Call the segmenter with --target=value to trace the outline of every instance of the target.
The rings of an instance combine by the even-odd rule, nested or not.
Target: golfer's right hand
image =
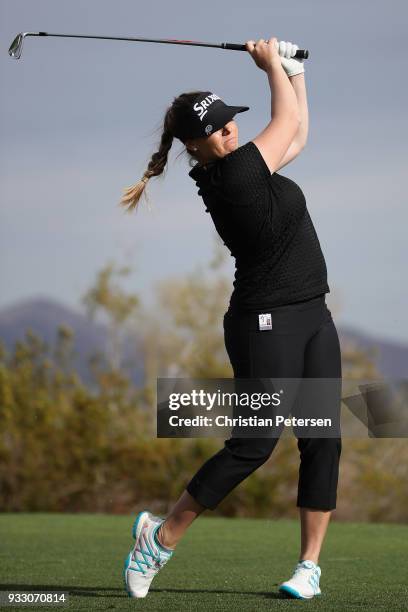
[[[278,52],[279,46],[277,39],[273,36],[268,42],[261,38],[256,42],[249,40],[245,43],[246,49],[250,54],[259,68],[266,71],[275,66],[281,66],[281,58]]]

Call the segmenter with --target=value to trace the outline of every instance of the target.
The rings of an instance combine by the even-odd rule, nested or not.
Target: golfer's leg
[[[320,551],[330,518],[330,513],[336,506],[337,489],[341,448],[341,438],[319,438],[298,438],[298,446],[300,453],[300,467],[297,505],[300,509],[302,539],[301,546],[300,559],[309,559],[317,563]],[[317,332],[306,345],[304,378],[341,378],[341,356],[338,335],[329,310],[327,310],[324,322]],[[341,395],[336,393],[332,400],[337,405],[329,407],[333,415],[340,409]]]
[[[301,527],[301,543],[299,561],[304,560],[310,560],[318,565],[320,552],[330,519],[331,511],[324,511],[306,508],[299,508]]]

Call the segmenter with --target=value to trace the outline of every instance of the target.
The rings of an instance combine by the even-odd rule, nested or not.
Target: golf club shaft
[[[31,32],[24,34],[28,36],[42,36],[65,37],[117,40],[132,41],[149,42],[171,44],[176,44],[196,46],[211,47],[242,51],[246,51],[245,44],[225,43],[212,43],[188,40],[166,39],[137,38],[131,37],[98,36],[94,35],[64,34],[41,32],[36,33]],[[293,57],[307,59],[309,55],[308,50],[298,49]]]

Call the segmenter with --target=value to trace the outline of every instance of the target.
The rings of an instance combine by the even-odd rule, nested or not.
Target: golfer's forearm
[[[309,119],[307,97],[304,72],[302,73],[288,78],[296,94],[301,123],[294,139],[295,142],[303,148],[306,144],[308,135],[309,123]]]
[[[277,62],[267,71],[268,79],[271,91],[271,119],[278,118],[278,117],[300,119],[299,114],[298,104],[295,91],[286,74],[280,62]]]

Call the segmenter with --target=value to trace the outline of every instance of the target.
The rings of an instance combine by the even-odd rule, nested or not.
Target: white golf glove
[[[282,67],[283,67],[288,77],[290,77],[305,72],[303,63],[305,59],[297,58],[293,57],[299,48],[298,46],[290,42],[281,41],[276,43],[276,47],[281,58]]]

